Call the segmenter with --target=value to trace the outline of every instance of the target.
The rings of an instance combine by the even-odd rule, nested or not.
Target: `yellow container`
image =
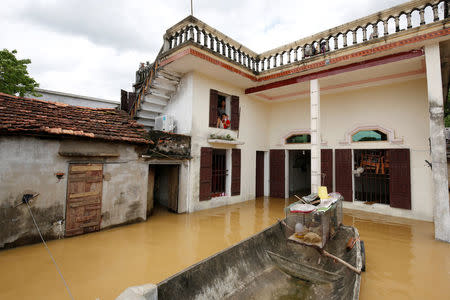
[[[320,199],[326,199],[330,198],[328,196],[327,187],[325,186],[319,186],[318,191],[318,195]]]

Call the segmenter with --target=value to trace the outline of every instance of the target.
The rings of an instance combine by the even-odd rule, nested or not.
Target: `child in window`
[[[221,128],[227,129],[229,128],[231,123],[227,114],[223,113],[221,116],[221,120],[222,126]]]

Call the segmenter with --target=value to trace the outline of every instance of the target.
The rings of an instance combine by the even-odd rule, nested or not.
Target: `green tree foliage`
[[[26,93],[27,94],[35,96],[41,96],[35,92],[35,88],[40,86],[33,78],[29,76],[27,69],[27,65],[31,63],[31,59],[26,59],[18,60],[15,56],[17,52],[16,50],[10,51],[6,49],[0,50],[0,92],[12,95],[19,95],[23,97]]]

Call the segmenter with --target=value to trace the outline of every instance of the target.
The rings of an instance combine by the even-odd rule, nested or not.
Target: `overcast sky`
[[[0,17],[0,48],[17,49],[19,58],[29,58],[33,61],[29,68],[30,73],[42,88],[120,101],[120,88],[130,91],[139,62],[144,61],[153,61],[162,44],[162,37],[166,29],[178,22],[190,13],[190,0],[93,0],[89,1],[75,0],[1,0]],[[320,1],[288,0],[194,0],[194,16],[257,52],[265,51],[295,40],[390,7],[407,1],[404,0],[324,0]]]

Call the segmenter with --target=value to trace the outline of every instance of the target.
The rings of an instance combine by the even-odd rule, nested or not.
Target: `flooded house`
[[[137,72],[133,92],[122,91],[121,108],[149,130],[155,129],[190,136],[190,160],[183,163],[166,157],[147,157],[152,176],[174,177],[178,173],[178,201],[168,205],[178,212],[190,212],[239,202],[263,196],[287,198],[295,194],[309,194],[322,185],[343,195],[345,200],[344,207],[415,219],[434,221],[436,238],[450,241],[450,226],[446,150],[443,121],[444,101],[448,96],[450,43],[448,1],[411,1],[261,53],[257,53],[191,15],[168,29],[163,36],[163,46],[153,63],[141,64]],[[155,180],[149,180],[149,192],[155,185]],[[167,189],[164,194],[176,193]]]
[[[152,142],[146,138],[147,132],[123,111],[113,109],[80,107],[66,104],[0,94],[0,248],[12,247],[38,241],[40,240],[24,200],[27,197],[35,197],[30,203],[32,212],[41,231],[46,239],[62,238],[100,230],[109,227],[145,220],[147,208],[147,189],[148,165],[141,156],[148,149]]]

